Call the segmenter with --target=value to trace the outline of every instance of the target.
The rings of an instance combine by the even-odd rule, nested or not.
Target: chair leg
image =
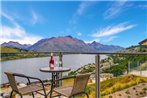
[[[33,98],[35,98],[33,91],[32,94]]]
[[[52,98],[52,92],[50,92],[50,98]]]
[[[23,98],[22,94],[19,94],[21,98]]]
[[[47,97],[46,93],[44,96],[46,97],[43,98],[47,98]]]
[[[13,91],[11,91],[10,98],[12,98]]]
[[[43,98],[47,98],[47,95],[45,89],[44,90],[44,95],[45,97]]]
[[[85,91],[85,93],[87,97],[88,98],[89,98],[88,92],[87,94]]]

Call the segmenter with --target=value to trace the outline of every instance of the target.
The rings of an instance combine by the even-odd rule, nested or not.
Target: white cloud
[[[15,20],[13,18],[2,11],[1,10],[1,14],[0,12],[1,16],[3,16],[11,21]]]
[[[27,34],[24,30],[17,28],[6,27],[2,27],[2,34],[0,35],[1,41],[0,39],[0,43],[12,41],[16,41],[22,44],[33,44],[42,38],[42,37],[29,34]]]
[[[112,4],[110,8],[107,9],[104,13],[105,14],[103,14],[105,19],[110,19],[115,17],[121,13],[123,9],[124,4],[125,6],[126,0],[122,0],[120,1],[114,1],[113,0],[114,4]]]
[[[5,37],[3,38],[7,37],[8,38],[13,37],[18,38],[16,37],[21,37],[25,35],[25,31],[17,27],[14,27],[2,26],[2,34],[1,32],[0,37]]]
[[[138,7],[145,9],[147,8],[147,4],[145,5],[139,5]]]
[[[83,1],[79,6],[76,11],[73,15],[70,21],[68,22],[71,24],[76,24],[79,18],[79,16],[83,15],[83,14],[88,8],[94,4],[96,3],[93,1]]]
[[[37,14],[33,9],[31,13],[32,15],[31,23],[33,24],[33,25],[37,23],[41,22],[41,16]]]
[[[92,37],[103,37],[117,34],[132,28],[136,26],[137,25],[132,24],[134,25],[129,25],[126,23],[122,23],[114,26],[109,26],[103,29],[101,29],[97,31],[95,32],[97,33],[92,34]]]
[[[12,41],[16,41],[22,44],[33,44],[39,40],[43,38],[42,37],[30,34],[28,34],[25,30],[21,28],[15,27],[2,26],[2,31],[0,33],[0,40],[1,38],[0,43]]]
[[[100,29],[95,32],[97,33],[94,33],[90,36],[93,37],[94,40],[88,41],[85,42],[94,42],[92,41],[101,42],[110,42],[119,37],[115,35],[117,34],[127,30],[134,28],[136,25],[134,24],[128,24],[128,22],[124,22],[122,23],[121,23],[117,25],[113,25]]]
[[[80,36],[83,34],[79,32],[78,31],[77,35]]]
[[[26,21],[33,25],[37,24],[38,23],[43,23],[44,22],[44,18],[39,14],[35,11],[33,10],[31,10],[30,15],[27,15],[30,17],[25,17],[20,15],[16,13],[11,13],[7,11],[6,12],[2,11],[0,14],[2,16],[6,18],[12,22],[10,23],[14,23],[12,24],[19,27],[19,24],[15,21],[18,20],[22,22],[26,22]]]
[[[77,15],[82,15],[86,9],[92,5],[94,3],[92,2],[85,1],[83,2],[79,5],[79,7],[76,12]]]
[[[108,38],[101,40],[104,42],[110,42],[115,39],[119,37],[116,36],[112,36]]]
[[[70,21],[69,19],[69,24],[77,24],[77,22],[79,18],[78,16],[74,14],[71,19]]]
[[[15,21],[13,17],[7,14],[2,11],[1,10],[0,16],[2,16],[6,18],[15,26],[19,28],[21,28],[21,26]]]
[[[111,36],[109,37],[105,37],[101,38],[103,37],[99,38],[96,38],[92,40],[86,41],[83,42],[87,43],[91,43],[95,41],[98,42],[102,43],[100,42],[110,42],[119,37],[117,36]]]
[[[100,38],[95,38],[97,39],[90,40],[86,40],[83,42],[87,43],[91,43],[95,41],[98,42],[102,41],[101,40]]]
[[[13,25],[13,27],[4,25],[2,24],[0,32],[0,43],[12,41],[16,41],[22,44],[34,44],[34,43],[42,38],[41,36],[38,36],[30,34],[22,27],[14,20],[14,18],[7,14],[3,12],[2,11],[1,16],[2,16],[9,20]]]

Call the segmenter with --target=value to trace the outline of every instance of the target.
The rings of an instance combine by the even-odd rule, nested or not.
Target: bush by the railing
[[[127,67],[123,65],[115,65],[117,66],[112,66],[109,68],[103,71],[105,73],[111,73],[115,76],[124,75],[122,74],[126,71]]]

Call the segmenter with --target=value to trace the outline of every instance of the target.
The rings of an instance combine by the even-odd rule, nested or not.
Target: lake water
[[[48,57],[41,57],[37,58],[31,58],[25,59],[13,60],[5,61],[1,62],[0,68],[1,72],[1,82],[0,84],[8,82],[6,75],[5,76],[4,72],[7,71],[13,72],[20,73],[28,75],[35,77],[37,77],[41,79],[46,79],[51,77],[51,74],[49,73],[44,73],[39,71],[39,69],[43,67],[47,67],[48,66],[48,62],[50,58]],[[71,70],[75,70],[82,66],[83,66],[89,63],[95,63],[95,55],[76,54],[72,55],[63,55],[63,66],[66,67],[71,68]],[[55,65],[56,67],[57,65],[57,63],[55,62],[59,61],[59,57],[54,57]],[[17,78],[17,82],[19,79],[19,82],[25,82],[25,80],[21,78]],[[103,59],[107,57],[106,55],[100,55],[101,59]],[[69,73],[67,72],[68,73],[63,73],[65,74]]]

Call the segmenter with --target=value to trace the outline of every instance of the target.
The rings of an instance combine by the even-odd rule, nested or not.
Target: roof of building
[[[145,42],[147,42],[147,38],[142,41],[138,43],[141,44]]]

